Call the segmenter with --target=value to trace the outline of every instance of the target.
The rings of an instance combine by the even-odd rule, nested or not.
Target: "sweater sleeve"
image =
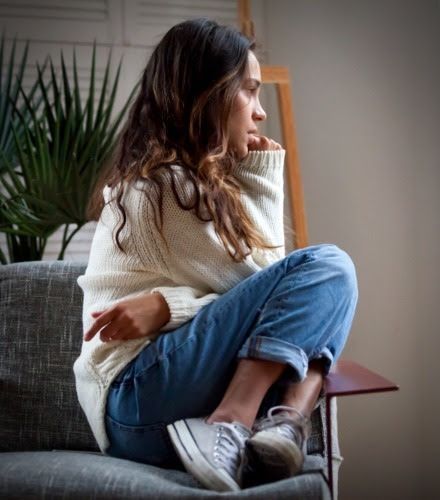
[[[178,327],[195,316],[201,308],[218,298],[220,294],[212,293],[206,294],[194,288],[187,286],[178,286],[172,287],[160,286],[151,290],[151,293],[160,293],[165,299],[169,307],[171,317],[168,323],[161,328],[160,331],[169,331]]]
[[[262,264],[266,255],[276,259],[282,258],[285,254],[284,221],[284,168],[285,150],[272,150],[270,151],[251,151],[235,169],[234,174],[242,189],[242,198],[243,204],[253,222],[258,228],[269,244],[279,246],[279,248],[266,251],[255,251],[254,259]]]
[[[173,330],[194,317],[202,307],[206,306],[220,296],[203,282],[197,283],[197,287],[187,285],[187,281],[179,279],[174,270],[173,262],[160,234],[155,226],[152,206],[147,196],[137,188],[131,188],[129,192],[125,197],[125,203],[128,209],[128,217],[131,226],[130,235],[130,242],[134,248],[138,259],[145,270],[149,272],[164,283],[150,289],[149,293],[159,293],[166,299],[170,312],[170,320],[159,330],[164,332]],[[169,193],[166,193],[164,204],[164,217],[166,226],[170,225],[170,200]],[[182,210],[173,212],[172,224],[181,230],[185,225],[185,221],[179,221],[184,225],[179,225],[178,216],[186,215]],[[181,259],[190,258],[190,255],[181,255]],[[182,239],[187,232],[182,231]]]

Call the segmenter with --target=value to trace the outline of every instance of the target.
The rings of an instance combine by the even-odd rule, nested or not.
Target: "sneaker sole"
[[[265,433],[261,431],[249,440],[247,444],[251,451],[250,456],[253,460],[257,460],[264,465],[267,473],[277,479],[281,479],[291,477],[298,473],[301,469],[303,464],[304,458],[302,451],[294,443],[286,441],[275,436],[271,433]]]
[[[206,487],[218,491],[239,491],[240,487],[231,477],[221,470],[214,468],[208,461],[201,452],[198,447],[189,428],[184,419],[170,424],[166,426],[173,445],[183,464],[188,471]]]

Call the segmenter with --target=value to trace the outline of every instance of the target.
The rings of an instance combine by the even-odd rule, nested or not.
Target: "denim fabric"
[[[349,256],[334,245],[324,244],[293,251],[282,259],[247,278],[213,302],[202,308],[194,318],[173,331],[162,335],[149,345],[120,373],[111,386],[107,400],[106,427],[110,443],[107,454],[162,466],[176,466],[178,462],[166,430],[166,425],[178,419],[209,415],[221,401],[240,358],[266,359],[282,363],[288,367],[283,376],[269,391],[260,408],[259,415],[264,414],[271,405],[279,403],[284,384],[304,380],[310,360],[323,358],[327,373],[340,355],[349,334],[357,300],[357,284],[354,266]]]

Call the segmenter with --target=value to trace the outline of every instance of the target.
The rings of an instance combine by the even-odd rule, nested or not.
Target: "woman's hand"
[[[163,296],[159,293],[147,294],[124,300],[105,310],[92,312],[92,316],[96,318],[88,331],[84,333],[84,341],[90,341],[99,331],[101,341],[106,342],[112,340],[125,340],[134,339],[147,336],[157,332],[160,328],[168,322],[170,318],[170,313],[168,305]]]
[[[265,136],[259,135],[252,135],[250,140],[248,144],[248,151],[267,150],[279,150],[283,149],[281,145],[273,140]]]

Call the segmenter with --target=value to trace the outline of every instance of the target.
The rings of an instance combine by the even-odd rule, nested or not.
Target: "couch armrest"
[[[332,456],[331,417],[330,405],[331,399],[336,396],[344,396],[378,392],[393,391],[398,390],[399,386],[378,374],[353,361],[340,359],[332,369],[324,381],[324,393],[326,400],[327,449],[328,478],[332,499],[334,494],[333,483]]]
[[[376,373],[355,362],[348,360],[339,360],[325,379],[324,384],[325,394],[327,398],[335,396],[353,395],[358,394],[399,390],[399,388],[396,384]]]

